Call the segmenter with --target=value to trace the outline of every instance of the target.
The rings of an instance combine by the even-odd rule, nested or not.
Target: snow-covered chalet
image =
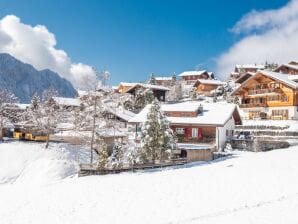
[[[203,145],[208,145],[212,148],[221,149],[224,147],[225,143],[233,134],[234,128],[236,124],[241,124],[242,122],[236,105],[232,104],[208,103],[203,103],[191,101],[172,104],[162,104],[161,109],[167,117],[170,123],[170,126],[178,138],[178,143],[184,145],[189,144],[198,146]],[[151,105],[147,105],[141,112],[131,119],[129,121],[130,124],[134,124],[137,132],[140,131],[140,125],[146,121],[148,112],[149,112]]]

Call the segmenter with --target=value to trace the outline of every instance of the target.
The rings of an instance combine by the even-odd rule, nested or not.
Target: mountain
[[[65,79],[60,77],[58,74],[48,69],[43,70],[39,71],[35,69],[32,65],[24,63],[10,55],[6,53],[0,53],[0,89],[5,89],[9,90],[15,94],[18,98],[21,103],[29,103],[33,94],[41,95],[43,91],[51,87],[58,91],[59,96],[68,97],[74,97],[78,94],[71,83]]]

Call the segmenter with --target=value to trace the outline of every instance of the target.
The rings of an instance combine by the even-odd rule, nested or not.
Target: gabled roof
[[[222,85],[225,83],[219,80],[211,79],[197,79],[197,80],[194,85],[195,86],[196,86],[201,83],[201,84],[214,85],[218,85],[216,86]]]
[[[215,126],[224,126],[228,120],[232,117],[235,111],[239,112],[238,111],[237,106],[233,104],[209,103],[189,102],[185,102],[183,103],[171,104],[171,107],[175,108],[175,106],[180,109],[184,108],[188,106],[192,107],[191,104],[197,106],[201,104],[203,107],[203,113],[195,117],[167,117],[171,125],[189,125],[196,124],[194,125]],[[129,123],[142,123],[146,122],[148,113],[151,107],[151,104],[145,107],[141,112],[131,119],[130,118]],[[161,110],[164,111],[169,107],[166,103],[161,105]]]
[[[256,73],[250,72],[246,72],[242,74],[239,78],[235,80],[235,83],[240,83],[240,84],[247,80],[247,79],[255,74]]]
[[[146,84],[140,83],[138,83],[126,90],[126,92],[128,92],[139,86],[139,87],[143,87],[147,89],[158,90],[169,91],[170,89],[166,87],[159,85]]]
[[[187,71],[183,72],[178,75],[179,77],[190,76],[196,76],[201,75],[205,73],[207,73],[209,75],[207,71],[206,70],[202,70],[200,71]]]
[[[298,71],[298,65],[290,64],[281,64],[281,65],[277,67],[274,71],[278,71],[281,67],[285,67],[296,70]]]
[[[118,117],[126,121],[128,121],[136,115],[136,114],[123,108],[113,108],[110,106],[105,104],[104,106],[106,111],[108,111],[108,112],[113,114]]]
[[[288,77],[291,75],[287,74],[284,74],[270,71],[264,70],[260,71],[259,71],[249,78],[244,82],[243,81],[242,85],[235,89],[231,94],[232,95],[234,94],[244,86],[245,84],[256,76],[260,74],[268,77],[281,82],[282,83],[294,89],[298,89],[298,83],[295,82]]]

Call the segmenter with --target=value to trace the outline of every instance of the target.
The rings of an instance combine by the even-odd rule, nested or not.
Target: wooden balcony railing
[[[265,107],[268,105],[265,103],[250,103],[248,104],[240,104],[239,107],[241,108],[245,108],[260,107]]]
[[[248,95],[254,95],[263,94],[276,93],[278,94],[279,93],[279,89],[273,89],[267,88],[269,89],[256,89],[250,90],[248,91]]]

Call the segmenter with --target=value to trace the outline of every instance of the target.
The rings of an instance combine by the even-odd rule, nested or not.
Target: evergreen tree
[[[156,85],[156,82],[155,75],[152,73],[150,76],[148,83],[149,84]]]
[[[40,97],[36,94],[35,93],[32,97],[31,102],[32,109],[35,110],[39,108],[37,107],[39,107],[41,102]]]
[[[152,103],[154,99],[154,95],[152,90],[151,89],[147,89],[144,91],[145,99],[145,103],[146,105]]]
[[[111,156],[109,158],[109,165],[113,168],[122,168],[123,166],[123,156],[124,158],[123,146],[121,144],[117,143],[115,143],[114,147],[113,145],[113,150]]]
[[[146,104],[145,94],[144,93],[143,89],[138,89],[136,92],[135,100],[134,105],[135,109],[140,110],[144,108]]]
[[[189,95],[189,96],[192,100],[196,100],[197,98],[197,92],[195,87],[193,87],[190,92]]]
[[[174,139],[174,135],[165,116],[163,114],[160,109],[159,101],[155,99],[152,104],[149,112],[147,116],[147,120],[142,126],[141,134],[142,136],[142,153],[144,161],[152,161],[154,164],[156,159],[164,160],[164,159],[168,158],[168,154],[165,152],[170,151],[176,146],[176,142]]]
[[[217,101],[217,94],[216,89],[213,94],[213,102],[216,103]]]

